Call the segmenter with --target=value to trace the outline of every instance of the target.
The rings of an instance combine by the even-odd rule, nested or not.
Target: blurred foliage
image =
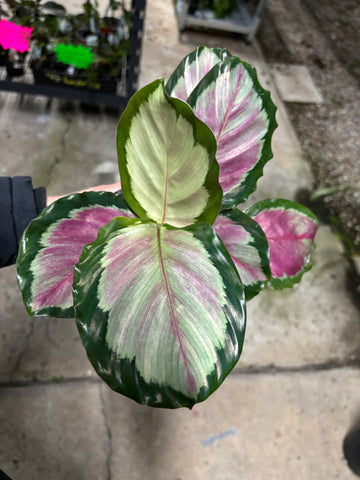
[[[198,10],[212,10],[214,13],[214,17],[219,19],[227,16],[231,14],[235,9],[237,5],[237,0],[191,0],[190,4],[190,8],[195,11]]]
[[[5,4],[0,11],[0,15],[22,26],[29,26],[33,27],[32,38],[32,59],[38,62],[47,62],[55,57],[54,52],[58,44],[80,46],[91,49],[93,60],[89,74],[93,77],[103,74],[114,76],[118,74],[123,56],[128,52],[130,44],[128,38],[130,22],[130,13],[125,8],[122,1],[114,0],[109,1],[102,15],[98,0],[87,0],[83,2],[81,12],[77,14],[69,13],[63,5],[54,1],[30,0],[5,0]],[[78,64],[74,57],[74,67]]]

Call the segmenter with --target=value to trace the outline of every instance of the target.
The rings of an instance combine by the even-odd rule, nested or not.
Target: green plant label
[[[80,45],[76,46],[71,44],[67,45],[63,44],[58,44],[55,48],[56,59],[60,62],[67,65],[73,65],[80,69],[87,69],[94,61],[94,54],[92,53],[90,48],[84,47]]]

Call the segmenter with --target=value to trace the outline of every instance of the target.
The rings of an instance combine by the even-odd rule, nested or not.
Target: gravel
[[[321,104],[286,103],[286,107],[303,149],[312,169],[315,181],[314,190],[320,194],[319,189],[329,189],[327,195],[321,196],[321,201],[311,205],[317,214],[326,212],[326,218],[337,230],[342,237],[348,254],[360,253],[360,88],[360,5],[358,0],[344,0],[337,2],[328,0],[268,0],[257,37],[268,63],[300,64],[307,67],[324,100]],[[315,192],[308,192],[298,200],[305,201]],[[327,207],[319,211],[318,207]]]

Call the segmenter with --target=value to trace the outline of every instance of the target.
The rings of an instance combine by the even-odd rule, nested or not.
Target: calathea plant
[[[18,281],[29,314],[75,317],[80,336],[96,372],[116,391],[147,405],[172,408],[192,405],[205,399],[216,390],[238,361],[242,348],[245,329],[245,302],[267,285],[279,289],[293,285],[310,266],[310,256],[318,221],[309,210],[292,201],[272,199],[257,203],[244,212],[235,207],[255,189],[264,165],[272,156],[270,142],[275,126],[275,108],[268,93],[259,84],[253,68],[224,50],[199,47],[182,61],[165,85],[163,80],[157,80],[138,91],[131,99],[119,122],[117,142],[122,194],[88,192],[64,197],[45,209],[28,227],[23,237],[18,258]]]

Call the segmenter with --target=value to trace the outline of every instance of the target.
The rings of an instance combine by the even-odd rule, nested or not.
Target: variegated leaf
[[[266,237],[259,225],[247,215],[236,209],[232,209],[221,212],[214,223],[213,227],[223,242],[226,248],[230,254],[242,281],[245,291],[246,299],[249,300],[259,293],[271,276],[269,261],[269,249]]]
[[[93,242],[96,238],[100,227],[104,226],[117,216],[135,217],[121,195],[105,192],[87,192],[79,194],[73,194],[58,200],[45,209],[37,218],[32,221],[24,233],[20,246],[17,262],[18,281],[27,310],[32,315],[50,315],[58,317],[74,317],[72,293],[73,271],[74,266],[78,261],[84,245]]]
[[[74,282],[74,301],[78,328],[89,358],[97,372],[113,389],[141,403],[159,407],[175,408],[183,406],[191,407],[195,403],[205,400],[221,383],[238,360],[242,347],[245,324],[245,308],[243,288],[235,267],[227,251],[213,229],[203,222],[181,229],[142,220],[117,218],[100,230],[97,240],[91,245],[86,246],[75,269]]]
[[[196,117],[189,106],[180,100],[170,97],[164,92],[163,80],[157,80],[138,91],[131,99],[119,123],[117,139],[120,172],[123,193],[126,200],[139,217],[151,219],[160,224],[167,223],[177,227],[182,227],[198,221],[205,221],[211,224],[215,220],[221,203],[222,193],[218,180],[219,167],[215,159],[216,142],[209,128]]]
[[[260,202],[249,208],[246,212],[249,215],[260,225],[265,234],[268,241],[270,252],[270,266],[272,277],[271,284],[274,288],[279,289],[286,287],[290,287],[299,282],[304,272],[311,268],[311,254],[313,249],[314,239],[318,225],[318,221],[314,214],[307,208],[295,202],[281,199],[269,199]]]
[[[188,99],[189,104],[200,119],[210,127],[217,141],[217,153],[216,157],[220,167],[220,182],[224,195],[222,204],[224,208],[233,207],[244,200],[255,190],[257,180],[262,174],[265,163],[272,157],[271,140],[273,132],[276,127],[275,114],[276,109],[270,98],[270,94],[261,87],[258,81],[255,68],[234,57],[217,64],[212,68],[194,90]]]
[[[218,48],[209,48],[201,45],[185,57],[171,75],[165,87],[168,94],[181,100],[186,101],[196,86],[214,65],[232,56],[228,51]]]

